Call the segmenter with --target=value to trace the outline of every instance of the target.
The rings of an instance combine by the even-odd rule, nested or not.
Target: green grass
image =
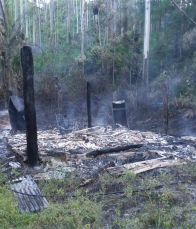
[[[190,165],[180,166],[171,169],[169,173],[164,172],[156,173],[153,171],[141,174],[137,176],[127,171],[125,175],[120,177],[111,177],[108,173],[104,173],[92,184],[87,187],[79,188],[80,180],[78,174],[68,174],[64,179],[43,181],[38,183],[42,193],[49,195],[64,195],[71,192],[75,197],[57,198],[47,198],[49,202],[49,207],[41,212],[35,213],[21,214],[18,209],[12,193],[6,187],[6,176],[1,174],[0,179],[0,224],[2,229],[15,228],[39,229],[44,228],[93,229],[107,228],[116,229],[133,228],[131,229],[162,228],[196,228],[196,218],[195,220],[196,208],[195,191],[196,183],[191,181],[195,179],[196,164],[188,164]],[[110,192],[112,187],[116,187],[120,185],[125,194],[100,196],[96,194],[102,192]],[[94,192],[95,195],[88,195],[96,184],[99,186],[99,191]],[[162,183],[163,188],[155,188]],[[141,190],[136,192],[133,190]]]

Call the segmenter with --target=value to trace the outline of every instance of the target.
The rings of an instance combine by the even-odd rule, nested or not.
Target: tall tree
[[[42,44],[42,38],[41,34],[42,36],[41,31],[41,8],[39,3],[38,8],[38,21],[39,35],[38,34],[39,38],[39,45],[41,48]]]
[[[21,26],[20,24],[21,28],[21,31],[23,31],[23,20],[24,22],[23,17],[23,0],[20,0],[20,16],[21,22],[20,20]]]
[[[36,42],[35,38],[36,24],[35,20],[36,18],[36,0],[33,0],[33,44],[34,46]]]
[[[67,20],[68,34],[68,41],[70,45],[71,43],[71,0],[68,0],[68,13]]]
[[[16,0],[14,0],[15,8],[15,22],[17,22],[18,18],[18,1]]]
[[[148,85],[149,77],[149,52],[150,34],[150,2],[149,0],[145,0],[145,23],[144,40],[144,46],[143,61],[143,65],[142,82],[145,87],[146,86]]]
[[[29,18],[28,13],[28,0],[25,0],[25,18],[26,32],[26,37],[27,39],[29,37],[28,24],[29,26],[28,21]]]
[[[78,1],[76,0],[76,13],[77,27],[77,35],[79,32],[79,16],[78,13],[79,15],[78,8]]]
[[[54,0],[50,0],[50,47],[52,48],[54,41],[53,31],[54,25],[53,21],[54,7]]]
[[[84,40],[85,26],[85,0],[82,0],[82,10],[81,25],[81,55],[83,59],[85,55],[84,52]]]

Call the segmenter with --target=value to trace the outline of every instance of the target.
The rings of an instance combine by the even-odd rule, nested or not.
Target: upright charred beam
[[[90,122],[92,122],[91,115],[91,91],[90,84],[91,83],[87,82],[87,108],[88,122],[88,128],[91,128],[92,127],[92,123]]]
[[[163,86],[162,99],[163,97],[163,119],[164,127],[164,131],[166,135],[168,134],[169,122],[169,94],[168,83],[165,83]]]
[[[24,46],[21,50],[21,61],[23,73],[23,84],[24,104],[25,110],[26,130],[27,148],[27,152],[28,162],[30,166],[34,166],[37,164],[38,156],[37,134],[36,117],[35,105],[34,94],[34,80],[33,78],[34,74],[33,57],[31,49],[29,46]]]

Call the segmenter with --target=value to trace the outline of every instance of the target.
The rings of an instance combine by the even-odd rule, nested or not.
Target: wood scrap
[[[126,165],[110,168],[108,168],[107,171],[112,175],[122,175],[126,173],[126,170],[131,170],[129,171],[136,174],[148,171],[156,168],[167,167],[171,167],[173,166],[186,164],[187,163],[183,160],[176,160],[164,158],[158,158],[160,159],[156,159],[145,161],[128,164],[124,164]]]

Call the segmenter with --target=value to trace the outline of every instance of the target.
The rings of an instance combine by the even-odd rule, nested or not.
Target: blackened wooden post
[[[163,100],[163,117],[164,127],[164,131],[166,135],[168,134],[169,122],[169,96],[168,83],[166,82],[163,86],[163,90],[162,94]]]
[[[28,162],[30,166],[34,166],[37,164],[38,158],[38,153],[37,136],[36,115],[35,107],[34,92],[34,80],[33,78],[34,74],[33,57],[31,49],[29,46],[24,46],[21,50],[21,61],[23,73],[23,86],[24,102],[25,112],[26,130],[27,148],[27,152]]]
[[[88,122],[88,128],[91,128],[92,127],[91,120],[91,95],[90,84],[91,83],[87,82],[87,108]]]

